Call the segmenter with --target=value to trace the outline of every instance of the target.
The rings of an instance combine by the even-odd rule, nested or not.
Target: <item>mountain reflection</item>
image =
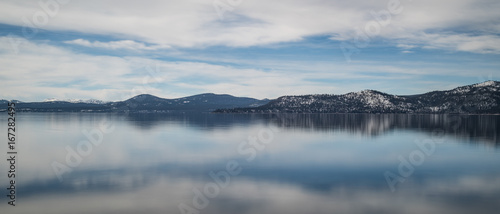
[[[397,129],[419,131],[433,133],[441,133],[465,139],[478,140],[497,146],[499,145],[500,115],[476,115],[410,114],[222,114],[193,113],[189,114],[129,114],[126,120],[144,129],[149,129],[165,123],[176,123],[208,130],[220,128],[231,127],[237,125],[246,125],[254,123],[266,123],[286,129],[299,129],[315,131],[340,131],[369,136],[379,136]]]
[[[490,145],[498,145],[499,116],[482,115],[314,114],[152,114],[50,114],[28,113],[19,116],[19,124],[23,132],[17,192],[20,203],[11,213],[36,213],[40,206],[47,204],[47,213],[73,213],[76,207],[88,213],[180,213],[178,204],[192,204],[194,187],[202,190],[206,184],[214,181],[210,173],[225,170],[229,161],[238,162],[242,172],[230,177],[230,183],[199,213],[287,213],[497,213],[500,194],[500,170],[497,165],[500,161],[499,151]],[[55,160],[67,165],[67,147],[78,149],[77,144],[87,139],[82,130],[96,130],[103,118],[115,125],[114,131],[102,135],[103,142],[70,171],[63,174],[63,182],[59,181],[51,165]],[[249,138],[270,126],[279,127],[273,136],[273,140],[259,149],[251,150]],[[395,186],[396,191],[392,192],[385,177],[385,172],[401,173],[402,159],[412,167],[411,173]],[[446,141],[434,145],[433,152],[423,155],[422,149],[414,142],[427,139],[435,133],[446,136]],[[0,188],[7,189],[7,176],[0,178]],[[414,155],[420,152],[423,157],[418,165]],[[248,151],[255,151],[255,158],[250,160]],[[239,150],[241,145],[246,145],[244,153]],[[2,213],[8,205],[1,203]]]

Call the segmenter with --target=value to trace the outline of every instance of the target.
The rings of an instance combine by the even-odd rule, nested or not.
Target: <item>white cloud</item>
[[[451,36],[443,36],[438,39],[434,40],[433,42],[429,42],[431,46],[437,48],[451,46],[460,51],[464,51],[480,53],[496,53],[496,54],[500,53],[500,37],[491,35],[472,36],[466,35],[453,35]]]
[[[446,89],[442,84],[425,87],[407,89],[409,82],[415,87],[423,83],[414,82],[420,75],[448,74],[466,78],[495,74],[498,63],[490,63],[491,69],[485,68],[471,74],[469,67],[458,68],[454,67],[446,68],[442,65],[417,61],[391,65],[384,62],[358,61],[355,65],[332,61],[287,61],[273,60],[257,62],[251,59],[238,63],[243,64],[257,63],[251,68],[245,68],[194,61],[165,61],[140,57],[122,57],[77,53],[64,48],[18,38],[20,52],[13,53],[9,37],[0,37],[0,64],[4,68],[0,73],[3,82],[0,86],[0,99],[17,99],[25,101],[41,101],[47,98],[68,99],[76,99],[124,100],[138,94],[148,93],[167,98],[173,98],[208,92],[260,98],[274,98],[284,95],[319,94],[330,93],[339,94],[366,89],[372,89],[399,94],[421,93],[431,89]],[[261,67],[273,69],[257,69]],[[478,62],[479,67],[484,65]]]
[[[479,35],[457,34],[448,34],[423,33],[410,36],[403,39],[399,39],[401,43],[396,46],[405,49],[413,49],[419,47],[429,49],[437,49],[459,51],[478,53],[487,54],[500,54],[500,37],[493,35]]]
[[[215,45],[221,45],[241,47],[283,42],[298,41],[310,36],[321,35],[331,35],[332,39],[349,41],[356,37],[355,28],[362,28],[375,18],[370,13],[387,9],[388,0],[366,1],[360,0],[347,2],[339,0],[326,1],[318,0],[304,1],[300,0],[276,1],[253,0],[243,2],[224,14],[222,21],[210,1],[200,0],[178,1],[151,1],[147,3],[131,1],[72,1],[59,7],[54,16],[50,16],[45,24],[38,27],[51,30],[66,30],[105,35],[111,35],[122,40],[106,44],[98,42],[74,41],[72,42],[93,47],[143,49],[154,48],[143,44],[154,44],[162,46],[185,47],[201,47]],[[391,16],[390,24],[382,28],[378,36],[383,38],[396,39],[395,45],[414,39],[415,35],[432,34],[434,39],[424,40],[409,45],[482,53],[498,53],[499,49],[498,44],[500,29],[498,8],[500,8],[500,2],[487,0],[444,0],[439,2],[428,0],[414,1],[400,0],[403,11],[399,14]],[[36,13],[42,10],[37,1],[2,1],[0,9],[0,22],[8,24],[24,26],[23,17],[31,21]],[[442,45],[436,44],[435,39],[446,40]],[[453,39],[448,37],[463,37],[463,39]]]
[[[294,91],[296,85],[302,85],[305,92],[309,90],[320,90],[321,86],[303,80],[304,76],[298,76],[289,75],[285,72],[266,72],[255,69],[239,69],[231,67],[198,62],[169,62],[138,57],[118,57],[75,53],[67,49],[46,44],[39,44],[19,38],[21,52],[13,53],[10,46],[8,37],[0,37],[0,64],[6,68],[0,74],[6,80],[0,87],[1,91],[0,98],[17,99],[28,101],[40,101],[50,97],[61,99],[68,99],[77,98],[84,99],[95,98],[103,100],[123,100],[141,93],[150,93],[159,96],[171,98],[207,92],[228,93],[239,96],[248,96],[264,98],[263,96],[279,96],[288,92]],[[332,90],[334,87],[327,87],[322,90]],[[146,66],[152,67],[149,71]]]
[[[416,45],[404,44],[398,44],[397,47],[404,49],[412,49],[417,47]]]
[[[69,44],[82,45],[80,46],[92,47],[108,49],[114,49],[112,50],[120,49],[141,50],[153,50],[169,48],[169,46],[153,45],[155,46],[148,46],[143,43],[136,42],[131,40],[122,40],[118,41],[102,42],[97,41],[91,42],[87,40],[83,39],[75,39],[77,40],[66,41],[63,43]]]
[[[80,99],[123,100],[141,93],[149,93],[168,98],[178,97],[207,92],[220,93],[230,93],[237,96],[245,96],[261,98],[273,98],[287,94],[322,93],[335,93],[346,92],[351,89],[356,90],[354,85],[339,88],[330,84],[311,81],[311,79],[348,79],[366,77],[373,79],[378,77],[354,72],[355,68],[345,67],[346,71],[331,72],[332,64],[314,67],[310,67],[306,64],[293,64],[286,62],[276,70],[266,71],[255,69],[249,69],[198,62],[172,62],[149,59],[141,57],[119,57],[83,54],[73,52],[64,48],[52,46],[48,44],[41,44],[18,38],[21,42],[19,48],[23,50],[16,54],[12,52],[8,37],[0,37],[0,63],[4,68],[0,74],[4,81],[0,87],[1,91],[0,98],[17,99],[28,101],[40,101],[47,98],[70,99],[76,98]],[[383,66],[378,69],[394,72],[396,77],[406,71]],[[366,66],[372,69],[378,70],[373,66]],[[294,66],[297,70],[291,70]]]

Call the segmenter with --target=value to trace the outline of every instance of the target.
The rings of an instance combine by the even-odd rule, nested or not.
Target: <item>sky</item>
[[[121,0],[98,1],[52,0],[0,0],[0,99],[15,99],[25,101],[42,101],[48,98],[65,99],[97,99],[109,101],[125,100],[136,95],[146,93],[165,98],[175,98],[204,93],[230,94],[236,96],[273,99],[285,95],[324,94],[341,94],[369,89],[400,95],[419,94],[434,90],[447,90],[456,87],[500,78],[500,1],[496,0],[350,0],[159,0],[143,1]]]

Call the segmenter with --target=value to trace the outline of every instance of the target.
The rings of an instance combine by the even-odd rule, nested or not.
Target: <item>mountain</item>
[[[221,113],[466,113],[489,114],[500,114],[500,82],[496,81],[489,81],[481,83],[459,87],[451,90],[443,91],[434,91],[418,95],[401,96],[388,94],[373,90],[365,90],[358,92],[353,92],[341,95],[314,95],[292,96],[283,96],[271,101],[265,105],[257,107],[245,108],[219,109],[214,112]]]
[[[254,107],[260,106],[266,104],[269,100],[266,99],[260,100],[244,97],[236,97],[224,94],[222,95],[209,93],[174,99],[166,99],[146,94],[136,96],[125,101],[110,103],[108,104],[113,111],[126,111],[130,110],[135,111],[149,112],[160,111],[213,111],[220,108]]]
[[[92,111],[109,111],[109,108],[102,104],[84,103],[74,103],[66,101],[50,101],[46,102],[16,102],[16,111],[35,112],[71,112]],[[0,108],[0,111],[5,110]]]
[[[9,100],[5,100],[1,99],[0,101],[0,105],[7,105],[9,102]],[[17,100],[10,100],[13,102],[17,103],[21,103],[21,101]]]
[[[67,100],[63,101],[52,99],[42,102],[16,102],[16,111],[49,112],[158,112],[201,111],[205,112],[214,111],[220,113],[461,113],[484,114],[500,114],[500,82],[494,81],[489,81],[481,83],[459,87],[451,90],[443,91],[434,91],[417,95],[393,95],[373,90],[366,90],[339,95],[325,95],[282,96],[274,100],[261,100],[244,97],[235,97],[230,95],[209,93],[174,99],[167,99],[145,94],[139,95],[124,101],[112,102],[104,102],[96,100]],[[0,100],[0,104],[6,104],[8,100]],[[6,108],[0,108],[0,111],[6,111]]]
[[[221,108],[254,107],[266,104],[269,100],[259,100],[251,98],[241,97],[236,97],[229,95],[223,95],[209,93],[174,99],[166,99],[146,94],[139,95],[124,101],[112,102],[106,102],[95,100],[68,100],[62,101],[54,99],[50,99],[43,102],[16,102],[16,107],[17,111],[44,112],[160,112],[183,111],[212,111]],[[0,108],[0,111],[5,111],[5,109]],[[1,100],[6,102],[6,100]]]
[[[78,99],[73,99],[61,100],[54,98],[48,98],[50,99],[46,99],[42,102],[62,102],[79,103],[96,104],[105,104],[109,102],[101,101],[103,100],[91,99],[86,100]]]

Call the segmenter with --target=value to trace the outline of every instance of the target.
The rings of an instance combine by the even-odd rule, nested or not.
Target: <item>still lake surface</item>
[[[77,113],[19,113],[15,116],[18,148],[16,208],[7,205],[8,163],[3,157],[0,163],[0,186],[3,194],[0,206],[0,213],[86,213],[184,213],[228,214],[361,213],[498,213],[500,206],[500,116],[488,115],[394,115],[340,114],[292,114],[268,115],[188,113],[182,114],[142,114],[132,115]],[[3,111],[1,118],[2,139],[6,139],[7,113]],[[7,140],[2,140],[0,151],[7,158]],[[67,156],[76,155],[68,150],[76,152],[80,159],[73,157],[66,160]],[[90,143],[86,133],[95,140],[96,145]]]

